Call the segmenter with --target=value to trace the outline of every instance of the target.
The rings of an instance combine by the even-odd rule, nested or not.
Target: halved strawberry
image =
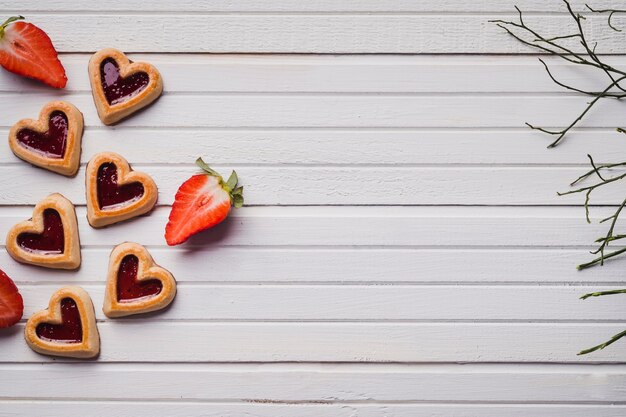
[[[24,308],[22,297],[13,281],[0,269],[0,328],[4,328],[9,327],[17,323],[22,317]]]
[[[23,16],[15,16],[6,20],[0,27],[0,65],[9,71],[23,76],[36,79],[56,88],[65,88],[67,80],[64,68],[59,60],[58,55],[48,35],[34,24],[17,21],[23,19]]]
[[[243,205],[243,187],[237,187],[238,179],[235,170],[225,183],[220,175],[210,167],[199,157],[196,163],[206,173],[193,176],[182,184],[178,189],[165,231],[165,237],[168,245],[173,246],[183,243],[192,235],[221,223],[228,215],[232,206],[239,208]]]

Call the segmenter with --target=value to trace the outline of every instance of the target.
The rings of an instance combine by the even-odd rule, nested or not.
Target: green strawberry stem
[[[212,176],[216,177],[221,180],[223,180],[222,179],[221,175],[211,168],[201,159],[203,158],[198,158],[196,161],[196,165],[197,165],[208,174]]]
[[[5,28],[7,27],[7,26],[15,21],[20,20],[24,20],[25,18],[24,16],[18,15],[19,16],[14,16],[7,19],[0,27],[0,40],[4,35]]]
[[[224,182],[223,177],[217,172],[211,168],[201,158],[197,158],[196,163],[206,174],[217,178],[221,186],[230,196],[232,205],[236,208],[242,207],[244,203],[243,190],[243,186],[237,187],[238,183],[238,177],[234,169],[226,182]]]
[[[226,182],[225,184],[227,191],[231,191],[235,189],[237,185],[238,181],[238,177],[235,171],[233,170],[229,178]]]

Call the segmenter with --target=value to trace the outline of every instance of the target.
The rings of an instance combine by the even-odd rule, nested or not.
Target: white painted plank
[[[551,137],[522,128],[514,130],[485,130],[465,129],[461,130],[385,129],[312,130],[304,129],[236,129],[232,130],[214,129],[185,129],[182,133],[177,129],[150,128],[138,129],[120,127],[112,129],[89,129],[83,142],[82,163],[86,164],[91,156],[106,151],[121,153],[132,164],[190,164],[202,153],[214,164],[229,166],[236,165],[385,165],[494,164],[499,165],[578,164],[581,171],[589,167],[586,155],[591,153],[597,163],[621,161],[624,155],[623,135],[612,130],[585,130],[574,132],[556,149],[547,150],[546,146],[552,141]],[[0,152],[0,164],[21,163],[11,152]],[[6,137],[9,131],[0,128],[0,138]],[[176,146],[172,146],[172,140],[176,140]]]
[[[395,13],[406,12],[444,12],[448,13],[469,12],[510,12],[516,4],[528,11],[539,11],[550,12],[561,9],[560,5],[540,0],[524,0],[518,1],[486,0],[469,2],[464,0],[422,0],[418,1],[408,0],[396,0],[392,2],[377,0],[311,0],[306,2],[290,0],[240,0],[236,1],[222,0],[205,1],[201,0],[181,0],[174,4],[166,0],[151,0],[149,11],[141,0],[112,0],[105,3],[95,3],[87,5],[79,0],[25,0],[20,3],[20,11],[94,11],[136,11],[145,13],[169,11],[174,12],[281,12],[293,13],[312,12],[375,12]],[[613,3],[608,0],[595,0],[592,5],[597,8],[610,7]],[[570,0],[576,11],[587,11],[582,0]],[[16,5],[9,0],[2,0],[0,6],[4,9],[12,9]]]
[[[606,227],[596,223],[613,210],[596,208],[592,210],[592,225],[587,225],[584,219],[584,209],[579,207],[316,207],[247,207],[233,212],[228,220],[212,229],[194,236],[182,249],[200,246],[204,248],[222,246],[385,246],[424,246],[428,247],[447,246],[485,247],[528,246],[580,247],[589,248],[594,239],[605,233]],[[134,240],[141,244],[156,246],[165,246],[163,234],[169,211],[166,207],[156,209],[152,214],[121,224],[101,229],[94,229],[87,225],[85,208],[79,207],[77,213],[82,247],[116,245],[127,240]],[[0,237],[16,223],[30,217],[32,210],[29,206],[0,209]]]
[[[622,297],[617,296],[583,301],[578,298],[587,292],[607,290],[614,288],[570,286],[566,287],[536,286],[441,286],[371,285],[359,286],[351,285],[281,286],[275,285],[229,286],[191,285],[179,284],[177,291],[177,299],[167,311],[144,318],[144,323],[148,323],[152,317],[161,320],[252,321],[493,321],[534,321],[543,322],[566,321],[606,321],[619,320],[626,312],[626,306]],[[20,291],[25,300],[24,319],[46,307],[50,296],[61,284],[49,285],[20,285]],[[108,318],[102,313],[105,273],[104,269],[99,275],[90,278],[100,281],[98,285],[82,285],[91,296],[95,306],[97,319],[104,320]],[[343,268],[346,275],[351,272]],[[529,305],[537,306],[529,309]]]
[[[514,9],[509,9],[511,14],[388,14],[255,14],[122,14],[69,13],[55,14],[28,12],[28,19],[48,32],[58,50],[64,52],[92,52],[102,48],[114,46],[128,52],[291,53],[526,53],[534,51],[507,35],[490,20],[496,18],[511,20],[518,19]],[[623,38],[606,25],[606,16],[589,16],[586,25],[588,38],[600,41],[599,53],[625,53]],[[561,35],[563,27],[573,28],[574,23],[569,15],[527,15],[527,22],[547,37]],[[623,16],[616,16],[614,25],[623,26],[626,20]],[[14,8],[6,14],[14,14],[21,11]],[[563,6],[554,5],[554,9],[564,11]],[[154,36],[155,27],[159,32],[159,36]]]
[[[256,205],[478,205],[583,205],[584,195],[557,196],[557,191],[567,191],[571,181],[589,169],[585,167],[474,167],[436,166],[430,167],[273,167],[235,166],[227,167],[217,165],[212,167],[227,177],[232,167],[236,170],[245,189],[246,205]],[[80,169],[76,177],[70,179],[24,164],[0,166],[0,205],[34,204],[48,194],[60,191],[76,205],[85,205],[84,167]],[[172,205],[178,187],[191,176],[201,171],[195,165],[145,166],[136,164],[133,169],[150,174],[159,188],[159,205]],[[595,191],[592,204],[618,205],[623,198],[622,188],[607,186]],[[201,155],[211,152],[208,148]]]
[[[203,152],[214,164],[227,165],[398,165],[421,164],[578,164],[582,166],[589,163],[585,155],[592,152],[597,163],[618,161],[624,154],[622,135],[612,130],[586,130],[575,133],[557,149],[548,151],[546,147],[552,138],[526,130],[448,130],[382,129],[318,130],[296,129],[237,129],[233,130],[213,129],[185,129],[183,133],[176,129],[152,128],[138,129],[120,127],[112,129],[89,129],[82,144],[82,163],[86,164],[91,156],[106,151],[121,153],[132,164],[190,164]],[[12,152],[0,152],[0,164],[21,163]],[[8,128],[0,129],[0,138],[7,138]],[[176,140],[176,146],[172,146],[172,140]]]
[[[13,398],[30,399],[38,395],[55,401],[73,399],[72,393],[80,390],[84,399],[97,401],[103,399],[141,401],[216,401],[225,402],[242,400],[250,404],[292,403],[296,402],[343,403],[410,402],[447,401],[476,403],[485,402],[517,402],[524,403],[541,402],[564,406],[566,402],[581,403],[623,402],[623,387],[626,377],[623,365],[602,366],[584,365],[543,365],[467,364],[462,366],[449,364],[222,364],[147,364],[57,363],[42,365],[16,364],[0,365],[1,374],[11,381],[0,394],[3,399]],[[59,375],[64,375],[63,384],[58,383]],[[29,381],[23,385],[17,381]]]
[[[119,320],[98,324],[102,344],[99,361],[106,362],[425,362],[598,362],[617,363],[626,361],[626,351],[616,346],[591,355],[577,356],[578,350],[595,345],[624,330],[626,323],[616,324],[593,323],[577,324],[533,323],[271,323],[242,323],[170,322],[134,320]],[[3,349],[0,353],[0,362],[50,362],[59,360],[34,353],[27,346],[22,335],[23,325],[19,324],[2,334]]]
[[[286,128],[300,127],[319,128],[390,128],[432,127],[459,128],[521,128],[527,120],[543,127],[567,125],[586,107],[587,98],[579,96],[564,96],[560,94],[540,95],[512,95],[468,94],[456,95],[300,94],[169,94],[165,93],[153,106],[120,123],[120,126],[147,127]],[[86,126],[104,128],[96,114],[91,95],[86,93],[69,93],[56,92],[43,94],[0,94],[0,110],[3,115],[1,127],[9,127],[24,117],[36,117],[41,107],[47,101],[63,99],[72,102],[84,113]],[[623,103],[612,100],[600,101],[579,126],[613,128],[621,126],[624,109]],[[17,99],[21,105],[14,105]]]
[[[172,131],[157,129],[127,131],[124,124],[113,129],[86,131],[84,160],[97,151],[112,149],[123,153],[133,162],[164,162],[164,154],[173,162],[189,162],[210,139],[213,158],[225,158],[227,163],[457,163],[584,163],[586,153],[593,153],[599,161],[613,161],[621,157],[622,149],[618,134],[607,131],[585,131],[575,134],[556,151],[546,153],[543,148],[550,141],[549,137],[522,129],[521,117],[516,131],[472,130],[455,131],[437,130],[350,130],[318,131],[273,129],[269,131],[249,130],[224,131],[186,128],[184,141],[180,141],[175,149],[171,149]],[[169,92],[194,90],[201,76],[216,82],[207,84],[207,91],[416,91],[420,92],[437,91],[557,91],[534,58],[514,57],[497,58],[425,57],[254,57],[210,57],[185,55],[175,57],[147,56],[170,71]],[[49,89],[4,72],[0,84],[10,91],[44,91],[50,100]],[[78,73],[69,75],[78,80],[80,92],[89,88],[82,55],[71,55],[71,69]],[[561,67],[557,71],[564,74],[569,82],[588,84],[595,79],[588,74]],[[21,103],[34,99],[32,114],[15,114],[15,119],[35,115],[40,104],[35,94],[26,100],[21,96]],[[428,82],[431,77],[441,77],[442,71],[449,83]],[[17,161],[10,153],[2,153],[0,162]],[[559,122],[569,121],[570,114],[559,113]],[[206,67],[217,69],[217,73],[205,77]],[[83,105],[90,111],[93,106],[88,98]],[[562,97],[566,100],[579,100],[582,106],[583,98]],[[99,124],[92,113],[94,126]],[[526,82],[519,82],[522,73]],[[0,136],[6,136],[6,127]],[[527,120],[536,119],[529,114]]]
[[[367,284],[417,283],[422,284],[513,284],[518,283],[547,284],[588,285],[595,291],[598,284],[623,285],[623,261],[607,262],[601,270],[578,272],[573,267],[590,258],[587,249],[529,248],[515,248],[465,249],[457,248],[435,249],[389,247],[376,249],[367,247],[299,248],[277,247],[234,247],[215,245],[195,249],[150,247],[150,251],[158,263],[168,268],[176,276],[178,283],[209,283],[220,284],[253,283],[302,284],[310,283]],[[81,269],[74,272],[36,268],[14,262],[4,249],[0,247],[0,268],[19,284],[91,284],[101,282],[112,247],[83,247]],[[502,236],[502,247],[508,244]],[[570,244],[564,240],[562,244]]]
[[[516,96],[462,95],[458,96],[352,95],[217,94],[213,95],[165,95],[149,109],[122,122],[121,126],[153,127],[277,127],[488,127],[521,127],[525,121],[529,120],[538,125],[547,126],[566,124],[585,107],[585,97],[553,95],[547,96]],[[40,106],[47,101],[62,98],[76,104],[84,113],[86,126],[101,126],[95,112],[91,96],[82,92],[61,97],[57,94],[19,95],[20,106],[11,105],[15,96],[11,94],[4,95],[0,107],[5,117],[4,127],[12,126],[11,120],[16,120],[32,114],[23,109],[33,109],[32,116],[37,114]],[[580,126],[585,127],[619,127],[623,106],[619,102],[608,100],[599,103]],[[500,114],[496,117],[492,116],[497,109]]]
[[[251,417],[347,417],[379,417],[383,415],[387,417],[431,417],[436,416],[457,417],[501,417],[505,415],[511,417],[561,417],[565,415],[569,417],[623,417],[626,407],[622,405],[563,405],[511,404],[504,405],[448,404],[313,404],[276,404],[262,400],[245,400],[249,404],[235,403],[213,403],[201,402],[197,403],[181,402],[107,402],[23,401],[12,401],[0,402],[0,407],[7,416],[23,416],[36,415],[40,417],[57,417],[61,414],[67,417],[82,417],[86,415],[93,417],[121,417],[131,414],[136,417],[152,417],[156,415],[166,415],[170,417],[240,416]]]
[[[192,361],[340,361],[477,362],[624,361],[620,348],[583,358],[573,356],[578,349],[598,343],[625,327],[624,323],[564,323],[559,321],[619,320],[623,313],[619,297],[581,302],[578,293],[623,280],[619,261],[581,274],[572,267],[586,257],[585,249],[606,227],[585,225],[580,207],[329,207],[245,207],[224,225],[190,242],[197,250],[165,248],[161,234],[168,210],[164,206],[148,217],[97,232],[87,226],[79,209],[86,264],[76,273],[52,272],[15,264],[2,250],[0,265],[16,278],[26,297],[27,314],[44,305],[48,294],[61,283],[84,283],[101,306],[102,276],[110,247],[131,235],[150,245],[158,260],[182,277],[179,298],[170,310],[144,319],[100,323],[104,348],[100,363],[40,366],[50,360],[28,351],[17,327],[0,335],[0,361],[34,362],[30,365],[0,365],[0,414],[94,415],[136,415],[365,416],[615,416],[623,414],[623,367],[519,365],[487,366],[365,366],[318,376],[321,368],[247,366],[246,373],[231,363],[220,368]],[[243,175],[251,204],[580,204],[580,199],[556,199],[552,194],[582,172],[585,153],[601,148],[595,159],[609,162],[622,158],[621,137],[608,131],[623,121],[621,104],[603,104],[585,123],[586,128],[554,152],[544,150],[547,138],[522,129],[523,121],[563,126],[584,106],[584,97],[560,95],[532,57],[281,57],[143,55],[160,66],[166,79],[166,95],[151,109],[113,129],[102,127],[93,112],[85,71],[86,55],[62,55],[70,76],[69,94],[59,94],[1,73],[2,137],[15,120],[36,115],[44,100],[61,97],[77,102],[87,115],[83,162],[101,150],[118,150],[140,169],[153,170],[163,190],[161,204],[168,204],[177,185],[193,171],[189,163],[201,153],[226,173],[233,166]],[[513,52],[523,50],[486,21],[494,17],[513,18],[511,1],[378,2],[370,0],[291,2],[286,0],[200,1],[163,2],[113,1],[91,6],[68,0],[53,3],[27,1],[19,7],[49,32],[63,51],[90,51],[104,45],[145,52],[269,51],[300,52]],[[29,217],[30,206],[50,191],[65,190],[81,203],[83,179],[63,180],[18,163],[7,150],[0,161],[0,235],[18,220]],[[567,20],[562,5],[529,0],[520,3],[543,30],[561,30]],[[603,17],[589,21],[605,52],[624,53],[623,35],[608,32]],[[352,320],[425,320],[429,323],[217,323],[210,320]],[[561,66],[556,69],[567,81],[598,89],[591,75]],[[441,323],[446,320],[552,321],[547,323]],[[593,201],[614,204],[622,198],[617,188]],[[109,362],[191,362],[187,364],[130,365]],[[107,25],[129,30],[130,37],[107,33]],[[49,384],[62,372],[68,384]],[[596,221],[607,210],[593,210]],[[0,1],[3,11],[17,7]],[[157,28],[164,36],[147,36]],[[171,152],[172,136],[179,145]]]
[[[132,60],[150,62],[158,68],[166,82],[166,92],[284,92],[403,93],[458,93],[533,92],[542,93],[567,91],[552,82],[536,56],[451,56],[413,55],[284,55],[148,54],[129,54]],[[603,90],[610,83],[607,77],[588,68],[566,63],[559,58],[543,57],[556,77],[563,82],[585,90]],[[86,68],[90,54],[62,54],[61,58],[69,80],[65,91],[91,92]],[[0,92],[29,92],[50,93],[49,87],[3,70],[0,74]],[[606,57],[607,62],[618,68],[626,67],[626,57]]]

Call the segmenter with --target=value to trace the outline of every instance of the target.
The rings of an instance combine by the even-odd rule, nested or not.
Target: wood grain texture
[[[535,321],[540,322],[579,321],[619,321],[626,311],[623,301],[618,297],[582,301],[578,297],[592,290],[587,286],[497,286],[430,286],[426,285],[412,286],[397,284],[392,286],[364,285],[264,285],[260,287],[256,285],[217,286],[213,285],[179,284],[177,290],[178,300],[165,312],[150,317],[159,320],[258,321],[468,321],[476,322],[487,321]],[[20,290],[25,299],[25,316],[28,317],[41,309],[59,285],[21,285]],[[82,285],[90,294],[95,306],[97,320],[108,320],[102,312],[104,284],[94,285]],[[612,289],[594,286],[593,291]],[[530,310],[527,305],[538,305]]]
[[[268,128],[495,128],[521,128],[527,120],[542,127],[566,126],[586,107],[587,98],[578,96],[558,95],[508,95],[462,94],[458,95],[352,94],[284,94],[280,93],[266,94],[253,93],[241,94],[165,94],[156,103],[133,117],[119,124],[125,127],[159,127]],[[91,95],[86,93],[69,93],[61,96],[57,93],[35,94],[8,93],[0,95],[0,110],[3,116],[0,126],[7,128],[24,117],[34,117],[48,100],[63,99],[77,106],[85,115],[86,136],[91,127],[103,128],[97,116]],[[613,100],[599,102],[578,127],[595,128],[615,128],[623,121],[624,103]],[[10,104],[19,98],[21,105],[17,106]]]
[[[614,131],[604,129],[575,132],[558,150],[545,150],[550,138],[527,130],[517,129],[501,129],[497,130],[475,129],[448,130],[432,129],[334,129],[315,130],[303,128],[285,129],[231,129],[197,128],[180,130],[176,128],[147,128],[135,129],[122,126],[112,129],[87,129],[83,143],[82,164],[86,164],[94,154],[111,151],[122,154],[132,164],[184,164],[190,166],[201,153],[210,163],[226,167],[244,165],[257,167],[266,165],[279,166],[318,166],[323,165],[366,167],[370,166],[463,165],[578,165],[581,171],[587,167],[588,161],[585,155],[592,152],[597,163],[619,160],[623,153],[621,135]],[[11,152],[0,152],[0,164],[23,164]],[[6,137],[9,131],[0,128],[0,138]],[[171,146],[173,138],[179,138],[175,147]]]
[[[575,356],[579,350],[602,342],[626,327],[622,296],[578,300],[583,293],[623,286],[623,259],[602,267],[578,273],[574,265],[590,259],[591,243],[607,229],[598,223],[613,207],[592,207],[592,225],[585,224],[581,196],[560,199],[554,194],[587,169],[587,152],[601,163],[623,160],[625,140],[613,130],[624,123],[624,103],[609,100],[599,105],[559,149],[545,150],[550,138],[523,127],[526,121],[548,127],[566,126],[584,107],[589,98],[564,92],[548,79],[538,59],[487,20],[492,18],[515,19],[514,3],[529,13],[526,20],[550,35],[573,29],[562,3],[536,0],[505,1],[231,0],[113,0],[97,3],[72,0],[0,2],[4,14],[21,13],[49,32],[68,73],[68,88],[60,92],[0,70],[0,138],[18,119],[36,116],[46,100],[63,99],[77,104],[86,117],[81,173],[74,179],[61,178],[18,161],[6,146],[0,146],[0,238],[17,222],[29,218],[35,202],[59,190],[76,202],[83,253],[83,267],[73,272],[51,271],[15,263],[2,249],[0,265],[19,285],[27,305],[23,322],[0,333],[0,416],[65,416],[394,417],[527,417],[615,417],[624,415],[625,355],[621,343],[589,356]],[[90,362],[48,358],[28,350],[22,336],[24,319],[44,306],[53,290],[69,283],[84,286],[94,299],[102,343],[101,357]],[[100,311],[107,261],[112,247],[128,239],[147,245],[157,262],[172,271],[180,283],[178,297],[166,312],[109,321]],[[152,174],[160,187],[159,207],[148,216],[101,230],[89,228],[85,218],[83,172],[89,157],[104,150],[122,153],[136,169]],[[191,164],[201,155],[225,175],[235,168],[246,188],[247,207],[235,211],[227,222],[175,248],[166,247],[162,233],[177,186],[197,169]],[[127,50],[131,59],[153,62],[163,74],[166,92],[155,105],[114,127],[103,127],[94,110],[85,66],[92,52],[105,46]],[[624,35],[607,29],[606,16],[592,16],[584,27],[615,66],[626,67]],[[559,80],[590,90],[604,89],[606,81],[596,74],[547,59]],[[621,186],[595,194],[593,204],[614,206],[624,198]],[[614,7],[613,1],[596,0],[592,7]],[[575,0],[573,9],[584,12],[584,1]],[[616,17],[615,24],[626,27],[626,18]]]
[[[116,399],[149,402],[184,400],[188,401],[229,402],[244,400],[242,405],[281,405],[307,402],[319,405],[342,404],[348,406],[382,403],[423,402],[456,402],[468,407],[476,403],[496,403],[506,401],[515,401],[522,404],[542,403],[558,407],[568,403],[577,403],[581,406],[623,402],[622,388],[626,377],[623,365],[598,366],[588,365],[534,365],[468,364],[461,366],[454,364],[167,364],[156,367],[152,364],[107,364],[74,362],[42,365],[32,364],[16,364],[0,365],[1,372],[15,381],[30,381],[30,390],[22,384],[12,384],[0,394],[0,398],[34,399],[33,389],[51,401],[73,400],[72,393],[80,387],[86,400],[99,400]],[[59,373],[66,375],[66,385],[56,383]],[[119,384],[120,380],[128,382],[127,386]],[[102,391],[103,383],[110,389]]]
[[[95,153],[109,150],[124,154],[132,163],[190,163],[205,149],[214,164],[335,164],[352,165],[375,164],[582,164],[587,162],[585,155],[591,153],[599,163],[618,160],[623,152],[621,136],[609,128],[577,131],[556,150],[545,151],[550,138],[522,127],[522,121],[538,121],[538,114],[529,114],[500,129],[492,128],[491,113],[483,113],[485,127],[477,127],[476,120],[463,122],[464,128],[448,120],[444,129],[440,126],[411,128],[394,126],[366,128],[340,126],[336,130],[323,125],[316,130],[283,126],[250,128],[203,126],[195,128],[184,126],[184,133],[177,127],[165,128],[158,126],[138,129],[128,121],[114,128],[104,129],[96,118],[90,98],[82,97],[90,90],[85,68],[89,55],[67,55],[62,58],[68,69],[70,80],[68,89],[78,94],[52,95],[46,87],[5,72],[0,72],[0,87],[7,92],[29,93],[32,104],[31,110],[13,109],[13,119],[2,119],[7,126],[24,117],[34,117],[44,101],[42,96],[72,100],[80,96],[81,107],[95,129],[87,129],[83,146],[83,164]],[[330,96],[317,101],[322,104],[336,93],[364,94],[360,99],[364,104],[376,102],[376,97],[382,93],[446,94],[451,102],[459,100],[458,93],[490,93],[502,95],[518,92],[522,95],[563,91],[550,81],[535,57],[474,57],[390,56],[383,60],[370,56],[272,56],[132,55],[133,59],[146,59],[158,66],[167,81],[167,94],[189,93],[222,94],[246,93],[275,93],[299,95],[326,92]],[[604,89],[604,82],[585,71],[548,60],[562,80],[589,89]],[[568,98],[574,104],[570,110],[559,107],[551,112],[554,117],[548,124],[561,125],[567,123],[586,99],[577,96]],[[443,100],[440,107],[434,108],[424,117],[432,119],[434,112],[449,116],[449,103]],[[18,162],[10,152],[2,152],[0,163]],[[608,126],[621,124],[621,119],[601,123]],[[183,137],[173,149],[171,142],[173,137]],[[624,65],[625,59],[615,58],[615,65]],[[359,123],[379,125],[375,120],[365,120]],[[415,114],[425,110],[415,102]],[[8,135],[8,128],[0,129],[0,137]],[[494,105],[505,97],[495,97]],[[303,120],[300,124],[311,125],[311,121]],[[471,98],[463,97],[471,107]],[[327,125],[339,124],[328,119]],[[563,98],[556,94],[551,100]]]
[[[582,247],[586,249],[605,228],[597,222],[608,215],[610,208],[598,208],[592,211],[592,225],[586,225],[583,207],[324,207],[249,207],[234,212],[228,220],[212,229],[192,237],[186,245],[181,247],[179,256],[192,256],[199,246],[208,251],[220,246],[241,246],[246,247],[269,246],[310,246],[323,247],[346,246],[386,248],[407,246],[418,247],[508,247]],[[85,207],[79,207],[77,211],[81,247],[104,246],[108,248],[130,239],[152,246],[166,246],[163,234],[169,211],[167,207],[158,208],[150,214],[126,223],[102,229],[93,229],[87,224]],[[16,223],[29,217],[33,210],[28,207],[5,207],[0,214],[0,236]]]
[[[505,414],[511,417],[525,417],[530,414],[536,417],[561,417],[565,415],[572,417],[623,417],[626,407],[619,405],[548,405],[526,404],[522,405],[428,404],[301,404],[265,404],[266,400],[250,400],[248,404],[234,403],[229,404],[204,402],[195,403],[183,402],[143,402],[59,401],[20,401],[0,402],[2,408],[7,415],[31,415],[35,413],[41,417],[56,417],[60,412],[69,417],[89,415],[95,417],[117,417],[126,416],[128,412],[137,417],[153,417],[157,412],[172,417],[236,416],[257,417],[352,417],[356,415],[360,417],[378,417],[382,415],[398,417],[427,417],[438,416],[459,417],[500,417]]]
[[[559,9],[559,5],[539,0],[525,0],[521,3],[509,0],[484,0],[476,2],[469,2],[462,0],[424,0],[420,1],[398,0],[391,2],[376,0],[345,0],[341,1],[323,0],[314,0],[303,2],[288,0],[240,0],[236,2],[227,0],[182,0],[174,4],[166,0],[151,0],[149,11],[141,0],[113,0],[103,3],[85,4],[75,0],[58,0],[46,8],[47,3],[37,0],[25,0],[20,3],[21,11],[81,11],[96,12],[119,11],[136,11],[145,13],[169,11],[174,12],[228,12],[232,13],[261,12],[303,13],[310,12],[370,12],[374,13],[431,12],[443,12],[452,14],[456,12],[510,12],[516,4],[523,5],[524,9],[533,12],[549,12]],[[612,2],[608,0],[595,0],[592,5],[597,8],[611,7]],[[580,0],[570,1],[576,11],[586,11],[585,2]],[[10,9],[16,5],[9,0],[4,0],[0,2],[0,7]]]
[[[589,291],[602,284],[623,285],[623,261],[607,262],[601,271],[575,271],[574,266],[591,258],[586,247],[571,248],[551,247],[485,247],[443,247],[439,248],[415,247],[359,247],[355,245],[327,247],[247,246],[229,246],[220,244],[192,250],[150,246],[150,251],[158,263],[168,268],[176,277],[179,283],[208,283],[218,285],[241,284],[336,284],[340,285],[353,284],[373,285],[396,284],[475,285],[481,284],[506,286],[510,284],[547,285],[583,285]],[[0,264],[3,270],[19,284],[45,284],[52,285],[75,284],[101,284],[112,247],[85,246],[81,249],[83,262],[79,271],[69,272],[33,268],[11,261],[5,250],[0,250]],[[597,301],[593,306],[597,307],[605,301]]]
[[[51,14],[46,11],[28,13],[29,20],[51,33],[54,44],[61,52],[90,52],[113,46],[128,52],[261,53],[512,53],[533,53],[532,49],[524,46],[507,35],[490,20],[495,18],[509,20],[518,19],[512,6],[506,14],[483,12],[478,13],[394,14],[249,14],[245,13],[231,14],[172,14],[69,12]],[[585,25],[589,37],[601,41],[600,53],[625,53],[623,36],[615,35],[606,25],[606,16],[589,16]],[[574,23],[571,17],[563,14],[535,14],[527,17],[527,21],[547,37],[560,35],[559,28],[568,27],[572,30]],[[624,16],[616,16],[615,24],[619,26],[626,22]],[[21,11],[13,5],[6,13],[15,14]],[[553,10],[564,11],[564,6],[555,3]],[[156,27],[159,31],[159,36],[152,35]],[[108,27],[116,27],[115,31],[107,31]],[[78,18],[82,24],[74,23]]]
[[[98,328],[102,343],[98,362],[348,362],[447,362],[591,363],[595,362],[618,363],[626,361],[626,351],[618,349],[606,349],[591,356],[576,356],[578,350],[598,344],[624,329],[625,323],[432,323],[389,323],[265,322],[261,323],[192,321],[169,322],[152,320],[121,320],[99,323]],[[21,336],[24,326],[20,323],[5,333],[13,337],[0,354],[0,362],[60,362],[58,358],[44,357],[30,350]]]
[[[368,55],[274,55],[156,54],[128,54],[133,60],[150,62],[158,68],[167,84],[166,93],[178,92],[195,93],[279,93],[450,93],[543,93],[564,92],[563,88],[551,82],[537,56],[512,55],[504,56],[477,55],[473,56],[443,55],[390,55],[383,57]],[[563,60],[552,57],[541,57],[560,80],[587,90],[604,89],[608,84],[607,79],[595,76],[592,70],[567,64]],[[68,84],[64,92],[91,92],[86,67],[91,54],[65,54],[60,56],[68,77]],[[40,83],[3,71],[0,75],[0,92],[50,93],[50,89]],[[606,57],[606,61],[619,68],[626,64],[623,56]]]
[[[227,178],[233,168],[237,171],[245,190],[246,204],[254,206],[351,205],[583,205],[584,194],[558,196],[556,192],[570,190],[569,183],[587,171],[588,167],[474,167],[437,166],[433,167],[312,167],[278,167],[226,166],[214,165],[215,169]],[[85,167],[81,168],[75,178],[51,177],[46,171],[23,164],[0,166],[0,186],[4,192],[0,197],[0,205],[33,205],[53,191],[63,190],[63,194],[76,205],[85,205],[86,199],[84,189]],[[133,165],[134,170],[147,173],[157,182],[159,191],[158,205],[171,205],[180,184],[201,170],[193,165],[145,166]],[[617,186],[598,189],[592,196],[592,204],[617,205],[621,202],[622,190]],[[47,178],[33,183],[36,178]]]

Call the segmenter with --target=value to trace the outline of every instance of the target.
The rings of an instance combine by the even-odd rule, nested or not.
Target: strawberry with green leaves
[[[24,16],[15,16],[6,20],[0,27],[0,65],[9,71],[25,77],[36,79],[56,88],[65,88],[67,80],[64,68],[58,58],[58,54],[47,34],[35,25],[21,21]]]
[[[202,159],[198,158],[196,163],[205,173],[194,175],[182,184],[178,189],[165,231],[165,237],[168,245],[173,246],[183,243],[191,236],[201,231],[212,227],[223,221],[228,215],[232,206],[238,208],[242,206],[244,201],[243,194],[243,187],[238,187],[238,176],[234,170],[228,180],[224,181],[221,175],[209,167]]]
[[[13,281],[0,269],[0,329],[9,327],[17,323],[22,318],[24,306],[22,297]]]

